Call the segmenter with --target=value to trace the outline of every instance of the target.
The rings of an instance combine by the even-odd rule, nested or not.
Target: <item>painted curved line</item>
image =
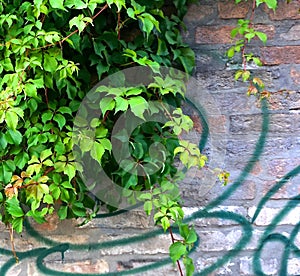
[[[288,259],[291,253],[291,251],[300,258],[300,251],[298,247],[296,247],[294,241],[296,237],[299,232],[300,228],[300,221],[294,228],[291,233],[290,235],[289,242],[286,247],[281,260],[280,275],[287,275]]]
[[[171,263],[171,259],[170,258],[166,258],[152,264],[125,271],[118,272],[100,273],[101,274],[93,273],[82,273],[64,272],[53,270],[47,267],[44,264],[43,260],[49,255],[58,252],[62,253],[62,254],[70,248],[67,244],[61,244],[61,245],[45,250],[42,254],[38,256],[37,261],[37,267],[41,272],[47,274],[45,275],[64,276],[68,276],[72,275],[81,276],[95,276],[99,275],[103,276],[122,275],[130,275],[146,271],[151,269],[155,269],[165,265]]]
[[[232,184],[230,184],[230,187],[223,193],[217,198],[209,203],[205,208],[206,211],[210,210],[215,207],[216,207],[222,202],[229,198],[243,183],[245,179],[251,171],[256,163],[263,152],[269,128],[269,116],[267,104],[266,99],[262,100],[262,109],[263,121],[262,123],[260,136],[256,144],[255,149],[250,159],[236,181]]]
[[[299,204],[300,204],[300,195],[298,195],[290,200],[285,206],[274,218],[271,222],[269,226],[268,225],[260,240],[259,246],[255,252],[254,251],[253,260],[253,267],[255,274],[260,276],[264,276],[267,275],[263,273],[261,265],[260,258],[264,244],[264,242],[266,239],[276,227],[278,224],[286,215],[288,213],[293,209]]]
[[[185,222],[190,222],[193,220],[201,218],[219,218],[236,221],[238,223],[242,226],[243,234],[241,238],[234,248],[230,250],[222,257],[218,259],[215,263],[199,272],[194,274],[203,276],[207,275],[207,276],[215,270],[228,262],[228,260],[236,256],[250,241],[252,237],[252,227],[250,223],[247,219],[240,215],[231,212],[225,211],[219,211],[209,212],[200,210],[194,213],[190,217],[185,220]],[[200,242],[201,245],[201,239]]]
[[[233,249],[229,251],[226,255],[219,259],[217,262],[195,275],[207,275],[228,261],[228,258],[231,258],[237,255],[243,248],[251,239],[252,233],[252,229],[250,223],[246,219],[239,215],[230,212],[220,211],[213,212],[209,213],[207,212],[199,211],[192,215],[192,216],[189,220],[200,218],[220,218],[224,219],[233,220],[241,224],[244,233],[240,240]],[[61,272],[47,268],[43,261],[47,256],[53,253],[59,252],[63,254],[67,250],[72,249],[74,246],[67,244],[61,244],[57,246],[46,250],[42,254],[38,256],[37,262],[37,266],[40,271],[49,275],[60,275],[65,276],[74,275],[78,276],[103,275],[107,276],[114,275],[132,275],[138,273],[144,272],[150,269],[155,269],[165,265],[171,263],[170,258],[166,258],[152,264],[129,270],[120,272],[116,272],[96,274],[77,274],[66,272]],[[91,249],[99,249],[103,247],[107,248],[108,247],[116,245],[120,246],[120,240],[109,242],[105,242],[92,247]],[[129,239],[122,239],[122,244],[127,244],[132,242],[132,239],[136,240],[136,238],[127,238]],[[149,237],[153,237],[153,233],[157,234],[155,233],[158,231],[152,231],[147,233]],[[144,241],[145,236],[141,235],[141,236]]]
[[[260,201],[258,205],[255,213],[252,219],[251,223],[254,223],[262,208],[266,203],[280,188],[286,184],[289,179],[299,174],[300,172],[300,165],[298,166],[289,172],[276,184],[272,187]]]
[[[282,255],[280,269],[279,275],[283,276],[287,275],[287,272],[288,258],[291,252],[296,255],[300,256],[300,249],[294,244],[292,239],[287,237],[282,234],[278,233],[273,233],[266,237],[262,242],[262,250],[266,243],[276,241],[274,242],[279,242],[285,245],[285,247]],[[264,271],[258,271],[256,272],[257,274],[255,275],[267,275],[262,272]],[[299,232],[299,227],[298,230]]]
[[[17,251],[16,253],[20,261],[24,260],[24,259],[36,257],[43,253],[47,248],[36,248],[38,249],[27,250],[29,251],[21,252]],[[13,257],[12,257],[1,267],[0,268],[0,275],[6,275],[6,274],[10,268],[16,264],[16,259]],[[10,250],[9,253],[4,255],[10,255],[12,254]],[[4,249],[0,249],[0,254],[1,252]]]
[[[223,265],[231,258],[237,255],[251,239],[252,235],[252,227],[248,220],[242,216],[229,212],[224,211],[208,212],[206,211],[213,208],[229,197],[242,183],[253,168],[254,165],[262,154],[265,143],[268,130],[269,120],[269,116],[266,101],[262,101],[262,111],[263,117],[262,130],[254,151],[250,159],[238,178],[229,189],[216,199],[211,202],[205,207],[205,211],[196,212],[186,219],[187,222],[199,218],[207,218],[212,217],[233,220],[237,222],[242,226],[243,232],[243,236],[235,246],[235,247],[213,264],[195,275],[207,275]],[[31,250],[37,253],[31,254],[33,257],[38,256],[37,261],[37,267],[49,275],[74,275],[74,273],[68,274],[51,270],[43,265],[43,257],[57,251],[52,250],[57,250],[63,254],[66,248],[73,250],[86,250],[84,249],[95,250],[115,246],[120,246],[129,244],[151,238],[157,235],[162,234],[162,230],[156,230],[148,233],[133,237],[106,242],[99,244],[92,243],[83,245],[73,244],[66,245],[52,240],[43,236],[38,232],[32,228],[27,220],[25,223],[28,234],[40,241],[51,247],[47,249],[42,248],[33,250]],[[143,272],[147,270],[154,269],[165,265],[172,262],[169,257],[153,264],[148,265],[127,271],[103,274],[98,275],[129,275]],[[201,124],[205,123],[199,144],[199,148],[203,148],[207,140],[209,128],[202,116],[205,116],[205,112],[191,103],[189,103],[196,109],[201,120]],[[4,276],[10,267],[14,264],[15,260],[11,259],[0,269]],[[121,210],[110,214],[98,214],[97,218],[119,215],[127,211],[128,210]],[[12,253],[3,249],[0,253],[5,254]],[[24,258],[25,258],[19,251],[18,256]]]

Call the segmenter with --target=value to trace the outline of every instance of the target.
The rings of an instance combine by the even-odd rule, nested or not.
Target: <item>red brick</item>
[[[291,185],[293,184],[289,181],[286,182],[275,194],[271,196],[271,199],[290,199],[295,196],[297,196],[299,191],[296,188],[295,190],[295,185]],[[263,185],[263,195],[264,195],[270,190],[278,183],[274,181],[265,181]]]
[[[234,1],[230,0],[226,0],[228,1],[220,2],[219,1],[218,6],[219,18],[223,19],[240,18],[245,18],[247,14],[251,7],[251,1],[239,3],[237,6]]]
[[[300,164],[300,162],[299,158],[294,158],[292,159],[273,159],[268,162],[267,168],[267,172],[269,176],[274,178],[275,177],[278,179],[280,179],[289,172],[293,169]]]
[[[90,260],[71,262],[66,262],[62,264],[60,263],[56,263],[55,265],[56,269],[60,269],[59,270],[64,272],[79,273],[87,273],[85,274],[92,273],[102,273],[109,272],[109,265],[106,260],[101,259],[97,259],[99,260]]]
[[[272,25],[268,25],[258,24],[256,25],[255,25],[254,29],[257,31],[263,32],[267,35],[268,39],[269,40],[274,38],[275,34],[275,27]]]
[[[196,30],[196,43],[203,44],[228,44],[232,43],[236,39],[233,40],[230,35],[231,31],[236,27],[234,26],[201,26],[203,27],[198,27]],[[266,25],[258,24],[254,26],[255,30],[263,32],[268,36],[268,39],[272,39],[274,37],[275,33],[275,27],[272,25]]]
[[[231,26],[223,26],[221,27],[217,26],[211,26],[207,27],[198,27],[196,30],[196,38],[195,36],[196,43],[201,44],[227,44],[232,43],[232,38],[231,40],[230,34],[231,30],[235,27]]]
[[[265,47],[261,48],[261,58],[264,65],[268,65],[289,64],[300,64],[300,46],[285,46],[283,47]]]
[[[275,20],[294,19],[300,19],[299,9],[300,7],[300,1],[298,0],[294,0],[287,4],[286,1],[278,1],[278,7],[275,13],[271,10],[267,8],[267,6],[264,7],[265,11],[268,13],[271,20]]]

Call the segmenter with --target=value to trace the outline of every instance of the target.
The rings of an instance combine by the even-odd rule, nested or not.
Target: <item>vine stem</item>
[[[247,43],[247,39],[245,39],[244,42],[244,46],[242,48],[242,56],[243,70],[246,71],[247,69],[247,61],[245,56],[245,52]],[[250,27],[253,27],[254,25],[253,21],[254,21],[255,10],[256,6],[256,0],[253,0],[252,3],[251,13],[249,21],[250,21],[249,24]]]
[[[17,264],[19,261],[19,259],[16,253],[14,243],[13,231],[14,231],[12,227],[11,226],[10,224],[9,227],[9,231],[11,246],[13,255],[16,261]]]
[[[177,264],[178,270],[179,268],[180,276],[184,276],[181,266],[180,261],[178,260],[176,262]],[[175,239],[173,234],[172,229],[170,226],[168,229],[171,237],[172,243],[173,244],[175,243]]]
[[[60,45],[64,42],[69,38],[78,32],[79,32],[79,29],[77,29],[75,30],[61,40],[55,43],[48,44],[44,46],[37,48],[36,48],[33,50],[42,49],[53,46],[57,44],[61,44]],[[101,8],[92,18],[92,20],[96,19],[102,12],[108,8],[108,4],[107,4]],[[85,24],[86,26],[84,27],[86,27],[91,23],[87,22]]]
[[[92,21],[93,20],[99,16],[107,7],[108,9],[108,4],[106,4],[103,8],[92,17]],[[76,33],[79,32],[79,29],[76,29],[76,30],[69,34],[69,35],[59,42],[60,43],[62,43],[70,37]],[[89,25],[89,22],[86,22],[86,26]]]

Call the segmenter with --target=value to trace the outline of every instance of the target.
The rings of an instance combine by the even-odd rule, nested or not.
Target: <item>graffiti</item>
[[[238,255],[250,242],[253,236],[254,227],[253,226],[261,211],[266,205],[272,196],[292,178],[300,173],[300,166],[296,167],[280,179],[261,199],[251,220],[244,216],[228,211],[216,211],[213,209],[223,204],[225,200],[229,199],[238,189],[242,189],[249,174],[263,153],[267,137],[269,125],[269,112],[266,101],[263,101],[261,110],[262,118],[261,131],[252,154],[246,165],[234,183],[231,183],[228,189],[215,199],[210,202],[202,209],[191,214],[185,221],[191,222],[201,219],[213,218],[234,221],[242,231],[242,235],[231,250],[228,250],[225,255],[218,259],[212,264],[194,274],[197,275],[209,275],[226,264],[229,261]],[[60,253],[62,262],[68,251],[98,251],[102,249],[112,249],[117,246],[124,246],[145,241],[152,238],[163,234],[162,230],[152,230],[131,237],[115,239],[102,242],[96,242],[81,244],[63,243],[55,241],[35,230],[27,220],[25,226],[27,234],[45,246],[25,251],[18,251],[17,254],[20,262],[29,259],[34,262],[41,274],[50,275],[76,275],[80,276],[93,275],[142,275],[145,271],[149,271],[160,268],[171,263],[170,258],[166,257],[153,263],[130,269],[124,271],[95,274],[80,273],[76,274],[69,272],[64,272],[49,268],[45,263],[45,259],[52,254]],[[300,251],[295,242],[296,237],[300,229],[300,221],[295,225],[288,237],[280,232],[277,232],[276,228],[289,212],[298,206],[300,202],[300,196],[296,196],[289,200],[279,213],[275,215],[271,222],[264,230],[252,257],[253,261],[252,266],[255,275],[266,275],[263,270],[261,262],[261,255],[263,250],[268,243],[277,242],[281,243],[284,247],[281,258],[278,275],[288,275],[288,259],[292,255],[300,259]],[[204,116],[204,111],[195,105],[190,100],[189,104],[198,109],[198,113],[202,123],[202,135],[199,144],[200,149],[203,149],[209,138],[210,133],[210,129]],[[0,248],[0,256],[12,256],[0,267],[0,275],[8,275],[10,270],[15,265],[15,261],[9,249]],[[129,210],[122,210],[109,214],[97,214],[98,219],[124,215]],[[201,247],[201,239],[195,246],[194,250]]]

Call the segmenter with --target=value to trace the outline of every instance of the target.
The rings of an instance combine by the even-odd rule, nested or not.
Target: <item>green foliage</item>
[[[184,215],[178,197],[179,174],[175,165],[176,153],[180,154],[180,158],[186,167],[204,165],[205,159],[196,146],[180,140],[177,136],[183,131],[190,131],[193,122],[180,110],[180,103],[184,96],[185,88],[182,80],[169,75],[163,77],[160,73],[160,66],[174,67],[191,74],[194,67],[194,53],[183,41],[180,31],[187,4],[185,0],[171,2],[162,0],[155,1],[129,0],[72,0],[28,1],[15,0],[0,2],[1,43],[0,48],[0,199],[1,221],[12,226],[14,230],[21,232],[24,218],[31,217],[41,224],[47,215],[57,212],[60,219],[84,217],[86,222],[93,217],[99,208],[77,172],[83,169],[76,163],[73,151],[74,143],[79,145],[81,156],[88,155],[104,169],[118,185],[129,189],[126,195],[129,201],[143,200],[147,215],[154,210],[157,224],[162,226],[165,231],[174,223],[180,223]],[[145,86],[128,86],[124,83],[117,88],[110,86],[98,87],[97,92],[103,96],[98,108],[102,113],[102,117],[87,121],[76,121],[77,127],[83,128],[81,136],[73,137],[73,121],[83,98],[97,82],[113,73],[137,65],[150,68],[154,75],[153,82]],[[128,109],[136,119],[144,120],[147,114],[156,114],[159,110],[166,113],[170,120],[166,123],[147,122],[134,130],[130,137],[129,154],[141,165],[137,169],[129,162],[125,168],[113,160],[111,139],[113,123]],[[131,191],[150,191],[137,199],[131,196]],[[165,148],[154,153],[151,149],[151,144],[160,144]],[[186,254],[182,254],[187,268],[192,266]],[[174,114],[167,114],[170,102],[174,107]],[[160,102],[160,107],[151,105],[152,101]],[[187,153],[192,155],[191,162],[186,159]],[[189,237],[183,237],[185,244],[189,244]],[[120,140],[125,137],[124,133],[119,135]],[[91,133],[90,128],[96,131]]]
[[[270,92],[266,91],[262,80],[255,76],[247,69],[247,65],[251,63],[256,66],[261,66],[263,65],[259,57],[256,56],[252,53],[247,53],[247,44],[251,42],[255,38],[259,39],[265,46],[267,42],[267,36],[265,33],[255,30],[255,26],[253,22],[255,11],[255,6],[253,6],[251,13],[250,20],[246,19],[239,19],[236,27],[231,32],[231,38],[235,40],[235,44],[228,49],[227,54],[228,58],[233,58],[237,54],[241,54],[242,58],[242,63],[243,69],[236,72],[235,77],[235,81],[240,79],[244,82],[248,82],[249,84],[248,88],[247,95],[254,95],[260,98],[270,97]],[[277,0],[255,0],[254,4],[258,7],[262,4],[264,4],[275,12],[277,5]],[[243,0],[234,0],[238,4]],[[225,180],[226,178],[218,176],[219,178]]]

